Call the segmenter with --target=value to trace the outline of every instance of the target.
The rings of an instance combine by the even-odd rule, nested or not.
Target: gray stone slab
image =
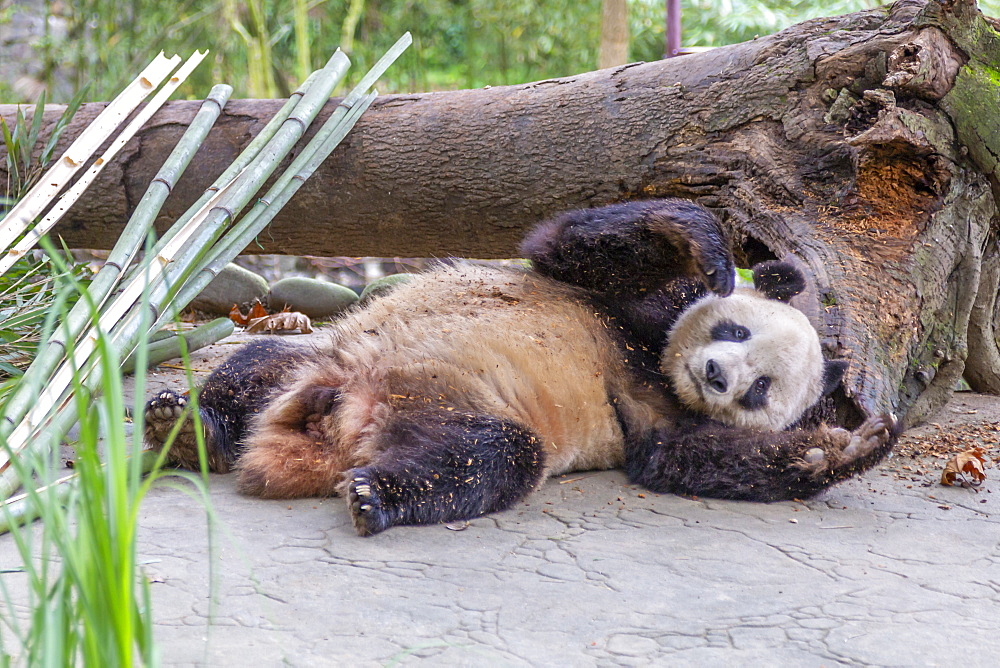
[[[355,536],[342,499],[267,501],[237,495],[231,475],[209,478],[214,526],[197,500],[177,488],[155,488],[141,509],[138,557],[152,584],[156,636],[165,666],[211,665],[374,666],[395,665],[506,666],[832,666],[995,665],[1000,654],[1000,489],[995,468],[980,491],[937,486],[934,473],[922,482],[902,482],[895,473],[897,461],[810,500],[766,505],[658,495],[628,484],[620,471],[583,473],[549,481],[513,510],[472,521],[460,532],[442,526],[397,528],[368,539]],[[1000,401],[966,394],[940,420],[998,421]],[[10,537],[0,537],[0,564],[17,560]],[[150,392],[175,380],[163,369],[151,378]],[[225,345],[193,361],[204,373]]]

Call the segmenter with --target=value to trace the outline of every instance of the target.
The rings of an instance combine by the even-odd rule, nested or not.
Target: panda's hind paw
[[[850,441],[841,453],[841,464],[847,464],[869,456],[888,444],[896,427],[896,419],[891,415],[886,414],[872,417],[867,420],[851,434]]]
[[[803,467],[813,473],[829,472],[838,475],[847,475],[867,468],[878,462],[889,450],[897,432],[897,423],[893,415],[885,414],[869,418],[852,432],[841,428],[830,429],[825,433],[826,447],[813,447],[802,453]]]
[[[370,536],[381,532],[391,526],[390,513],[383,507],[378,482],[372,471],[366,468],[350,470],[347,475],[349,480],[347,500],[353,523],[355,529],[360,536]]]
[[[188,399],[184,396],[168,390],[159,393],[146,404],[145,411],[145,434],[147,443],[152,449],[159,451],[168,439],[178,420],[183,416],[188,405]],[[174,448],[183,443],[194,442],[194,431],[193,420],[185,419],[176,437]]]

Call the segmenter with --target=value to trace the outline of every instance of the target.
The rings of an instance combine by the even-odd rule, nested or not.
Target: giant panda
[[[319,345],[296,345],[276,337],[246,344],[209,376],[197,397],[209,470],[237,473],[241,492],[267,498],[343,495],[359,535],[374,535],[392,526],[457,521],[508,508],[549,476],[571,471],[623,467],[631,481],[655,491],[757,501],[805,498],[878,462],[890,449],[897,431],[892,416],[872,416],[852,431],[810,420],[808,410],[839,384],[847,362],[823,359],[817,334],[804,315],[786,302],[805,285],[800,271],[776,261],[754,266],[754,288],[735,287],[733,254],[720,221],[703,206],[677,198],[631,202],[565,213],[541,224],[522,243],[530,269],[457,262],[431,270],[334,322]],[[145,436],[155,450],[170,444],[169,461],[194,469],[199,463],[196,423],[188,417],[188,398],[166,390],[147,403]]]

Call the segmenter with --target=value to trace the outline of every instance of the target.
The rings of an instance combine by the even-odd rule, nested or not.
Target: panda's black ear
[[[822,396],[826,396],[832,392],[839,386],[848,367],[848,361],[843,359],[837,359],[835,360],[825,360],[824,363],[823,389]]]
[[[752,269],[755,288],[766,297],[788,303],[791,298],[800,293],[807,287],[802,272],[790,263],[775,260],[757,264]]]

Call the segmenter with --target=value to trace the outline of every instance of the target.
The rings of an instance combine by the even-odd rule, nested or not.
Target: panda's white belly
[[[391,401],[439,405],[442,409],[484,413],[517,421],[531,428],[545,443],[548,474],[621,466],[623,458],[623,434],[608,399],[608,389],[622,373],[620,359],[600,320],[577,300],[566,298],[561,287],[528,274],[466,266],[432,272],[400,288],[344,321],[338,328],[333,345],[357,372],[370,374]]]

